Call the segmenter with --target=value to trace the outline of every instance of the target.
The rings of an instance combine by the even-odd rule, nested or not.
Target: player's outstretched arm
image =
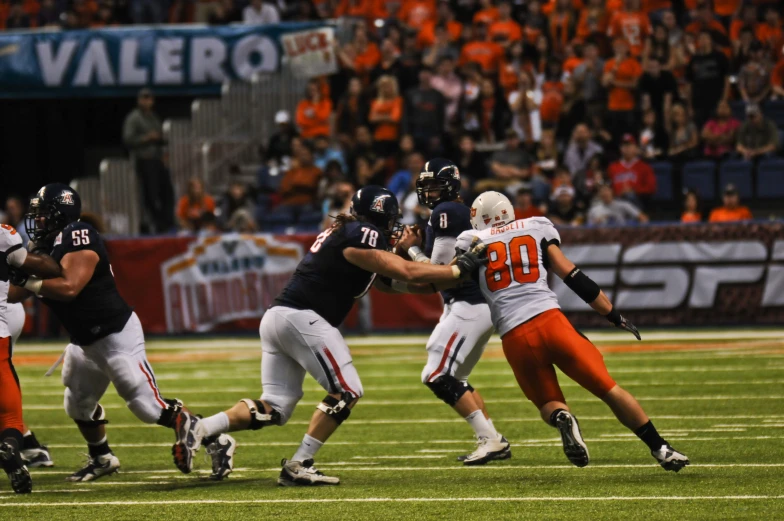
[[[62,272],[60,277],[44,280],[32,278],[21,284],[24,288],[38,295],[55,300],[68,302],[76,298],[91,279],[99,260],[98,254],[91,250],[82,250],[65,254],[61,262]]]
[[[547,249],[548,260],[551,269],[563,280],[565,284],[596,311],[607,319],[617,327],[633,334],[637,339],[642,340],[636,327],[619,313],[613,306],[609,299],[596,283],[576,267],[563,253],[557,245],[551,244]]]
[[[59,263],[48,255],[44,254],[31,253],[19,244],[6,254],[7,262],[12,268],[19,269],[30,275],[45,279],[62,276],[62,269]]]
[[[470,274],[486,261],[486,257],[482,258],[478,255],[469,252],[458,257],[456,263],[451,266],[442,266],[416,262],[408,262],[389,252],[378,250],[368,250],[351,247],[344,250],[343,254],[347,261],[365,270],[393,279],[408,283],[438,283],[457,282],[461,278]]]

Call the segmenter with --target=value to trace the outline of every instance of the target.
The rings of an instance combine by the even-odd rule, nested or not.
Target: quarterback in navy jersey
[[[117,290],[105,245],[97,230],[89,224],[80,221],[81,205],[79,194],[67,185],[55,183],[44,186],[31,200],[26,220],[26,228],[31,238],[28,247],[37,251],[45,251],[62,265],[61,277],[42,280],[27,275],[24,271],[16,270],[11,281],[23,289],[16,299],[23,299],[35,293],[53,311],[70,335],[70,343],[65,349],[62,379],[65,386],[64,406],[67,414],[74,420],[88,445],[89,458],[85,466],[68,477],[67,481],[90,481],[116,472],[121,463],[109,447],[106,434],[106,414],[99,401],[111,382],[136,417],[146,423],[157,424],[174,429],[179,444],[189,431],[190,418],[179,400],[163,398],[157,386],[154,373],[146,357],[144,336],[139,319]],[[191,469],[190,451],[174,454],[177,467],[187,474]]]
[[[449,405],[471,425],[478,441],[476,451],[457,459],[467,465],[482,465],[494,460],[511,458],[510,443],[495,429],[480,393],[468,383],[468,377],[481,356],[490,337],[494,331],[488,306],[476,281],[470,280],[455,288],[442,291],[444,311],[427,344],[428,360],[422,372],[422,381],[440,399]],[[459,193],[461,187],[460,174],[456,165],[449,160],[438,158],[428,161],[417,179],[416,188],[420,204],[433,209],[425,232],[424,253],[418,246],[422,239],[411,233],[406,233],[398,246],[415,261],[436,264],[448,264],[454,256],[458,236],[464,231],[471,229],[470,210],[461,200]]]
[[[290,418],[295,407],[303,395],[302,384],[306,373],[310,374],[328,393],[317,406],[301,444],[290,460],[283,460],[278,485],[285,486],[339,485],[339,478],[325,475],[314,467],[314,456],[340,424],[349,418],[351,410],[363,394],[362,385],[352,360],[348,346],[337,328],[346,317],[356,300],[362,297],[374,283],[377,274],[409,283],[422,283],[450,287],[475,271],[482,261],[475,253],[460,255],[453,266],[433,266],[408,262],[387,251],[391,239],[397,231],[398,203],[393,193],[379,186],[366,186],[354,194],[350,215],[339,215],[334,225],[319,235],[297,268],[289,283],[263,316],[260,326],[262,345],[262,394],[259,400],[244,399],[228,410],[198,421],[197,436],[213,436],[226,432],[284,425]]]

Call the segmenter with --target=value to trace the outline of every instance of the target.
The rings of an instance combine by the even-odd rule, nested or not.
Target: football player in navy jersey
[[[79,195],[67,185],[55,183],[44,186],[31,200],[25,224],[34,250],[47,252],[62,265],[62,276],[45,280],[38,279],[16,269],[10,281],[24,289],[16,300],[35,294],[53,311],[70,335],[70,343],[65,349],[62,381],[65,386],[64,405],[66,412],[76,423],[88,445],[89,457],[85,466],[68,477],[67,481],[90,481],[116,472],[121,463],[110,449],[106,434],[106,414],[99,401],[111,382],[132,413],[145,423],[156,424],[175,429],[178,441],[188,434],[189,420],[179,400],[163,398],[157,386],[154,373],[146,358],[144,335],[138,317],[120,295],[116,287],[106,248],[98,232],[89,224],[80,222],[81,206]],[[192,462],[189,451],[174,454],[176,464],[181,471],[190,473]]]
[[[323,444],[350,415],[351,410],[364,393],[347,344],[337,328],[349,313],[355,301],[363,296],[374,283],[377,274],[409,283],[422,283],[450,287],[477,269],[483,261],[474,252],[458,256],[453,266],[439,266],[408,262],[387,251],[392,237],[397,231],[398,203],[393,193],[379,186],[366,186],[353,196],[350,215],[339,215],[334,225],[319,235],[286,287],[263,316],[260,326],[262,345],[262,366],[261,377],[263,392],[259,400],[242,399],[231,409],[203,419],[193,418],[196,449],[201,436],[214,436],[224,432],[285,425],[303,394],[302,385],[306,372],[319,382],[327,394],[317,407],[301,445],[290,460],[283,460],[278,484],[283,486],[338,485],[339,478],[324,475],[314,467],[314,456]]]
[[[489,309],[477,282],[470,280],[455,288],[442,291],[444,311],[427,344],[428,359],[421,376],[422,382],[466,420],[476,433],[477,447],[475,451],[457,459],[467,465],[482,465],[497,459],[511,458],[510,444],[495,428],[479,392],[469,384],[468,377],[483,354],[486,345],[494,330]],[[425,233],[425,251],[420,249],[421,238],[408,232],[397,246],[415,261],[436,264],[449,264],[454,255],[457,238],[463,231],[471,229],[469,208],[463,203],[459,193],[461,186],[460,174],[456,165],[447,159],[438,158],[428,161],[417,179],[416,186],[419,203],[433,209]]]

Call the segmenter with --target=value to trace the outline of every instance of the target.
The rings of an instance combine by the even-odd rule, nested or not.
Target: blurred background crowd
[[[780,217],[777,210],[784,197],[784,161],[780,158],[784,124],[784,36],[781,19],[784,2],[759,0],[127,0],[0,0],[0,26],[9,29],[48,27],[64,29],[159,23],[260,24],[338,18],[351,23],[351,37],[335,49],[339,64],[338,73],[310,81],[295,112],[270,113],[277,130],[268,142],[258,144],[258,163],[253,172],[232,164],[229,185],[211,188],[194,178],[179,201],[166,180],[165,149],[160,142],[160,118],[156,117],[154,92],[143,90],[123,129],[123,143],[134,157],[148,212],[155,217],[150,232],[209,233],[224,230],[310,231],[329,225],[330,216],[346,210],[354,191],[368,184],[383,184],[399,196],[405,225],[426,222],[429,211],[418,204],[413,183],[428,157],[448,157],[458,165],[463,179],[463,199],[469,202],[480,192],[491,189],[508,193],[520,217],[545,215],[559,225],[616,225],[654,220],[727,221]],[[5,204],[5,222],[18,226],[25,201],[11,196]]]

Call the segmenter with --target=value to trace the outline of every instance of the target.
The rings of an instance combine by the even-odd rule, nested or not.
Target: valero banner
[[[333,41],[333,29],[322,22],[267,25],[241,25],[222,27],[192,26],[176,26],[45,32],[40,31],[0,33],[0,97],[9,98],[132,96],[142,87],[148,87],[163,95],[203,95],[218,94],[222,83],[228,79],[250,80],[255,73],[273,72],[279,69],[283,54],[295,54],[301,62],[305,60],[317,65],[318,57],[328,62],[319,66],[329,68],[334,65],[334,57],[317,46]],[[282,39],[290,33],[300,35],[298,40],[289,39],[288,47],[284,50]]]

